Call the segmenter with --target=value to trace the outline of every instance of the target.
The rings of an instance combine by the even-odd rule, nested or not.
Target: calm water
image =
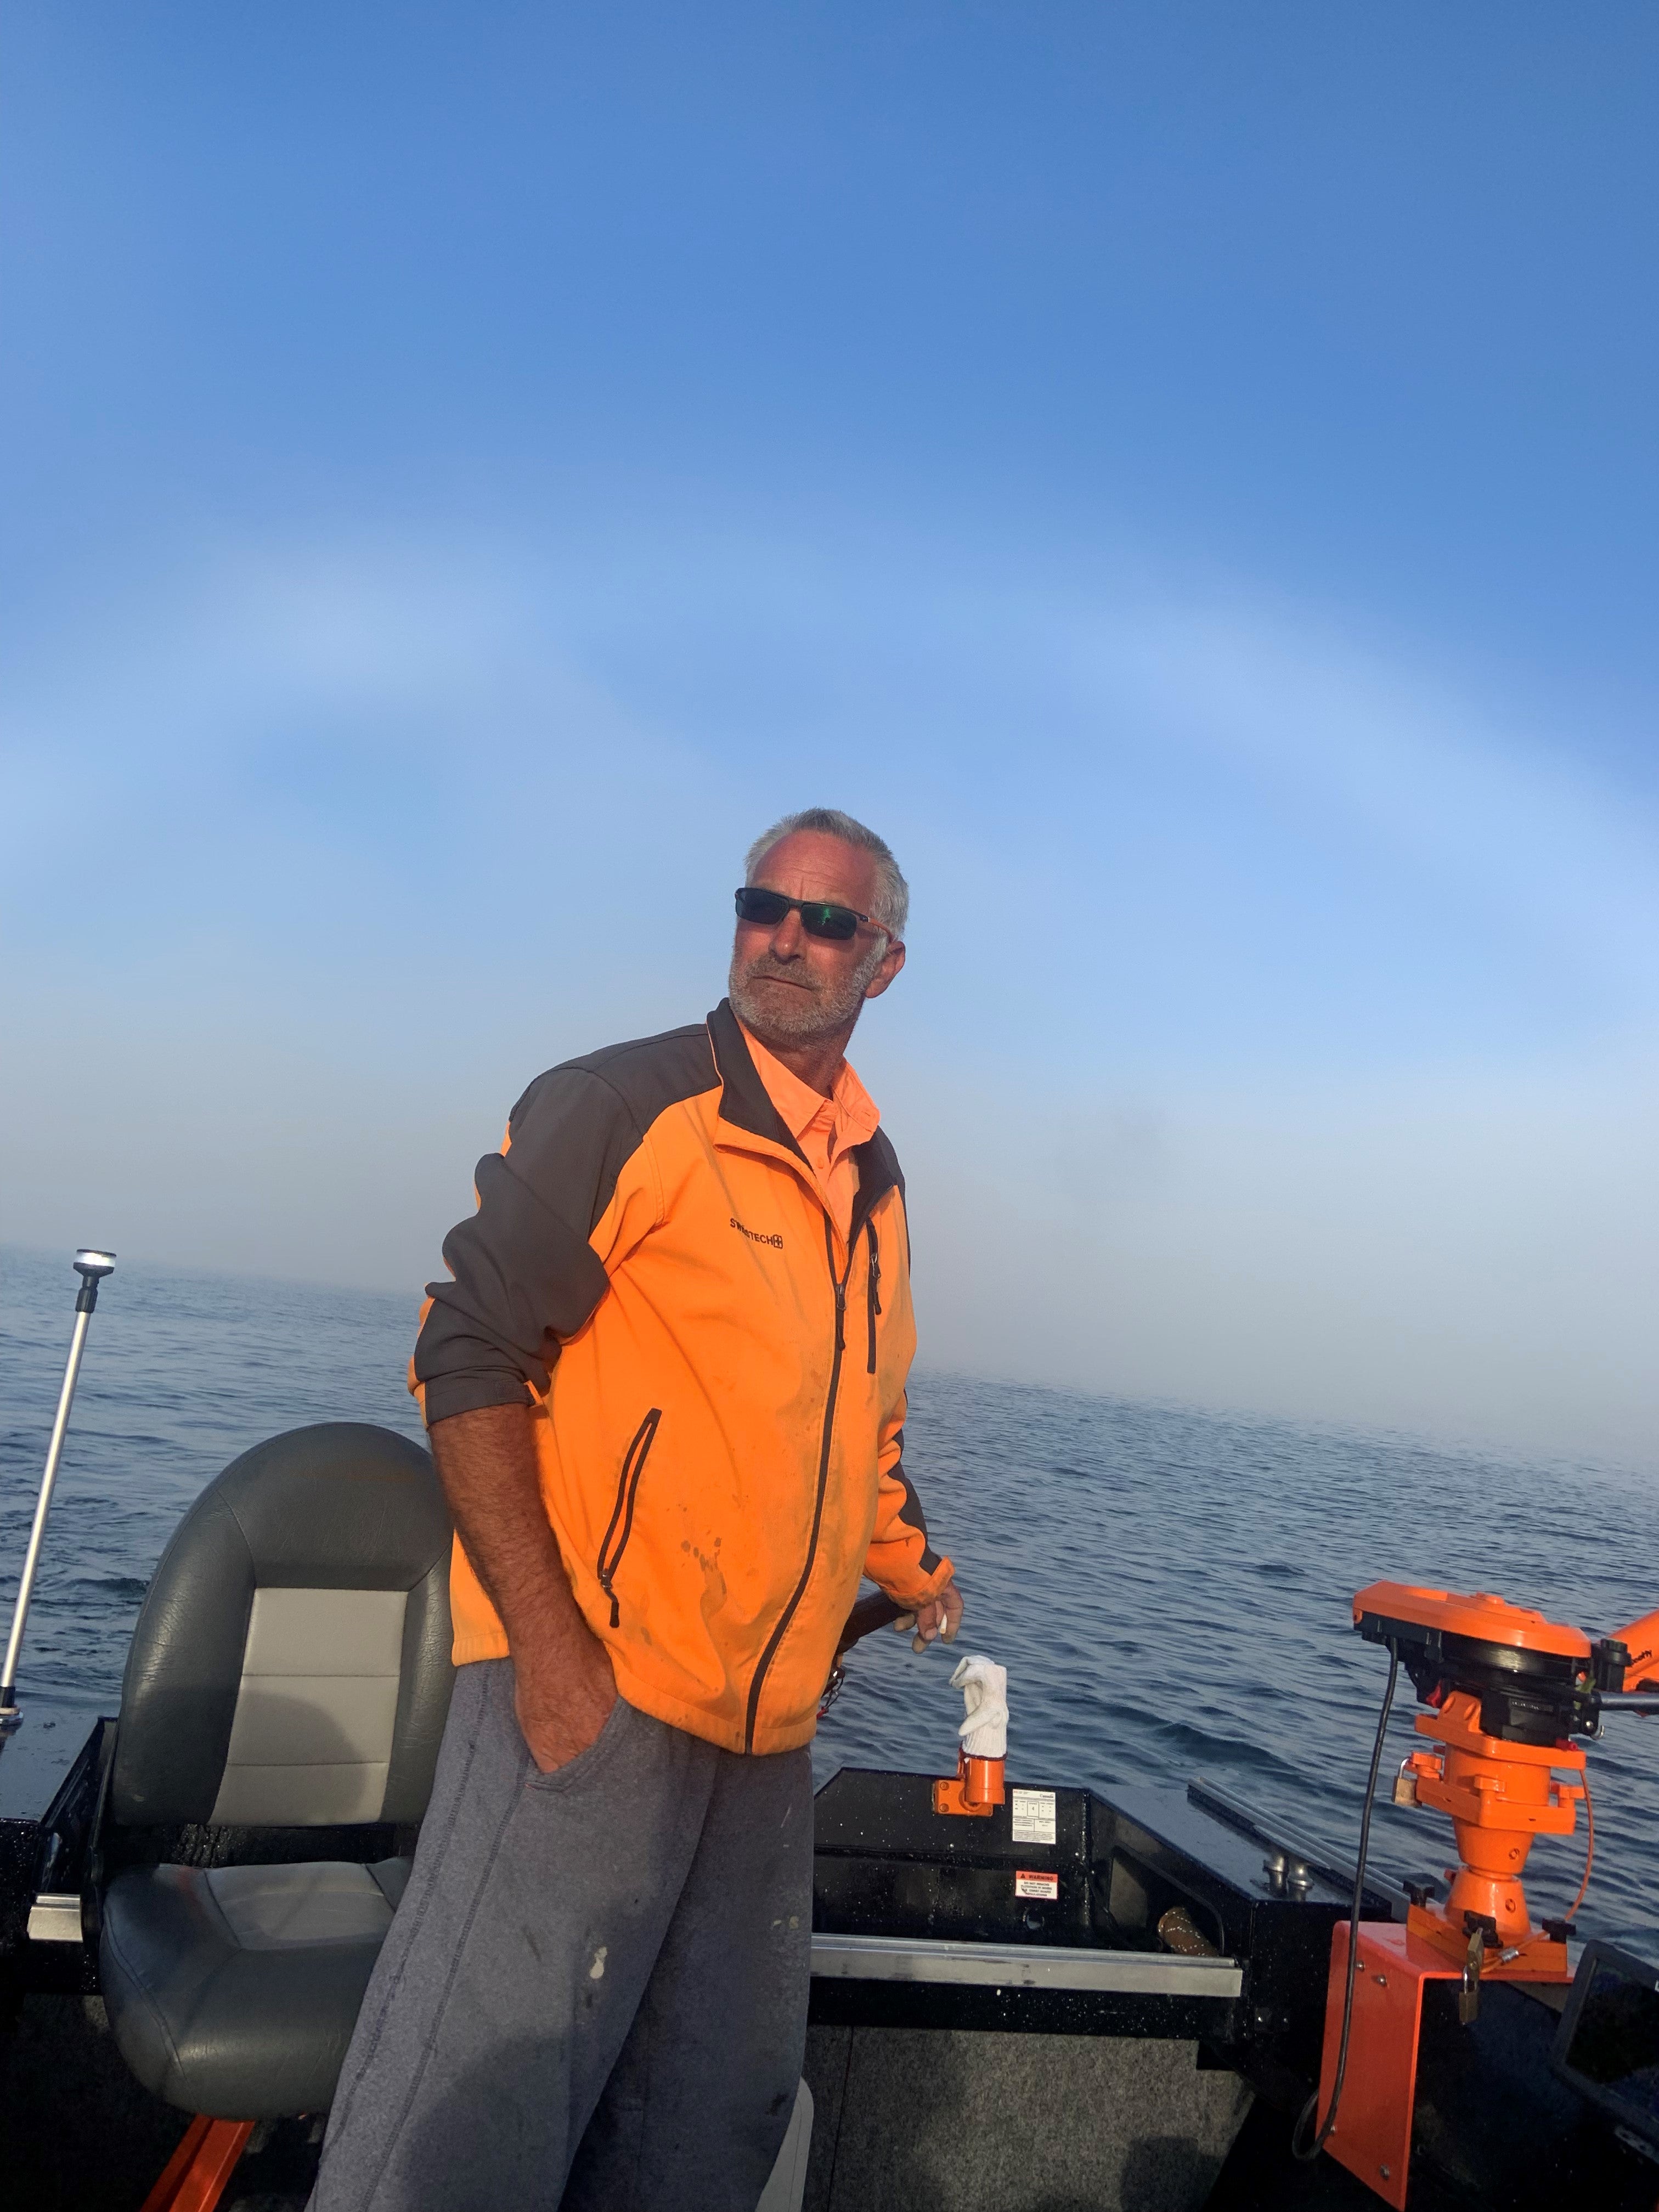
[[[915,1381],[906,1451],[938,1540],[954,1558],[969,1599],[968,1641],[1010,1668],[1011,1771],[1026,1779],[1104,1785],[1135,1779],[1177,1784],[1202,1772],[1312,1839],[1349,1856],[1386,1661],[1348,1629],[1351,1592],[1378,1576],[1500,1591],[1599,1632],[1659,1601],[1659,1501],[1638,1478],[1431,1449],[1413,1442],[927,1374]],[[5,1810],[39,1809],[94,1713],[115,1710],[127,1637],[156,1556],[184,1509],[219,1468],[254,1441],[305,1421],[353,1417],[420,1433],[404,1383],[415,1300],[167,1272],[123,1261],[95,1315],[22,1668],[27,1727],[0,1762]],[[71,1323],[75,1279],[64,1259],[10,1250],[0,1255],[0,1589],[9,1612]],[[845,1763],[950,1770],[959,1705],[942,1650],[919,1658],[890,1633],[862,1645],[817,1746],[822,1775]],[[1659,1724],[1626,1719],[1590,1753],[1598,1851],[1582,1930],[1659,1941]],[[1439,1870],[1450,1838],[1436,1818],[1382,1806],[1373,1844],[1379,1865],[1398,1875]],[[1564,1909],[1582,1868],[1583,1828],[1572,1845],[1539,1844],[1528,1882],[1535,1913]],[[1402,1684],[1387,1771],[1411,1746],[1409,1686]]]

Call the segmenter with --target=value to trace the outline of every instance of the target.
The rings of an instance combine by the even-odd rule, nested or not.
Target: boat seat
[[[137,2081],[163,2100],[210,2119],[244,2123],[327,2110],[373,1966],[410,1869],[407,1857],[338,1856],[341,1834],[417,1825],[426,1807],[453,1681],[447,1583],[452,1529],[430,1457],[413,1442],[367,1424],[325,1424],[288,1433],[242,1455],[191,1506],[163,1555],[140,1613],[128,1660],[110,1789],[110,1822],[116,1832],[201,1825],[217,1834],[205,1857],[239,1857],[244,1863],[131,1865],[111,1881],[102,1901],[100,1972],[114,2041]],[[291,1832],[311,1827],[330,1831],[331,1856],[293,1861]]]
[[[409,1861],[396,1857],[370,1867],[337,1862],[205,1870],[167,1865],[120,1876],[103,1935],[104,1981],[122,2054],[143,2085],[168,2103],[216,2118],[258,2118],[327,2110],[371,1971],[408,1873]]]

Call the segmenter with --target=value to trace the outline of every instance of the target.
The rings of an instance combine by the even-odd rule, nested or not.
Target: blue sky
[[[50,9],[27,0],[10,16],[0,282],[5,287],[1,860],[0,1230],[27,1243],[104,1237],[157,1259],[415,1288],[523,1081],[562,1054],[700,1012],[719,994],[730,884],[754,828],[791,805],[844,803],[890,835],[915,887],[911,969],[858,1041],[911,1179],[925,1352],[936,1364],[1653,1461],[1659,1206],[1650,1144],[1659,1068],[1659,748],[1655,747],[1659,21],[1646,6],[730,6]]]

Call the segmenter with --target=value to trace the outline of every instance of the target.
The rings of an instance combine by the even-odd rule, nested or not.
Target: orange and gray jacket
[[[772,1104],[728,1003],[706,1022],[568,1061],[538,1078],[514,1109],[503,1149],[477,1166],[478,1211],[444,1243],[452,1280],[431,1285],[412,1367],[428,1425],[477,1407],[532,1404],[544,1499],[578,1603],[611,1656],[620,1692],[640,1710],[735,1752],[779,1752],[809,1741],[837,1637],[863,1572],[906,1603],[933,1595],[948,1577],[902,1462],[906,1380],[915,1346],[902,1179],[884,1132],[857,1148],[860,1184],[847,1241],[830,1219],[807,1161]],[[458,1664],[507,1653],[505,1632],[458,1541],[451,1577]]]

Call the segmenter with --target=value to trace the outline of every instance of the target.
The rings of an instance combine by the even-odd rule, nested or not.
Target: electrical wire
[[[1319,2094],[1317,2085],[1299,2114],[1291,2140],[1291,2155],[1299,2162],[1310,2162],[1319,2154],[1334,2129],[1346,2078],[1358,1959],[1359,1928],[1372,1814],[1387,1727],[1396,1686],[1400,1662],[1397,1647],[1391,1644],[1389,1673],[1377,1726],[1366,1785],[1349,1923],[1348,1953],[1341,2031],[1331,2104],[1326,2118],[1310,2142],[1301,2145],[1304,2131],[1316,2116]]]
[[[1587,1771],[1584,1777],[1583,1793],[1587,1820],[1587,1852],[1583,1875],[1577,1894],[1565,1917],[1570,1923],[1574,1920],[1587,1893],[1593,1869],[1595,1844],[1594,1815]]]

